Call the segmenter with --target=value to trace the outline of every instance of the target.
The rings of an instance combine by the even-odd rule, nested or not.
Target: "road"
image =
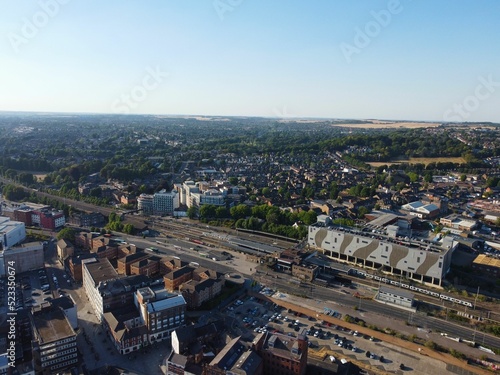
[[[486,345],[490,347],[500,348],[500,338],[481,332],[474,333],[474,330],[466,327],[460,326],[452,322],[426,316],[419,313],[414,313],[383,304],[367,299],[360,300],[352,297],[352,291],[347,294],[341,290],[350,290],[345,288],[327,288],[316,285],[312,285],[308,288],[302,287],[304,294],[317,300],[332,301],[338,305],[352,307],[354,312],[354,306],[357,306],[359,312],[365,311],[385,316],[389,316],[402,321],[408,321],[423,328],[445,333],[453,337],[460,337],[461,339],[472,340],[475,338],[477,343]],[[297,285],[289,282],[288,274],[272,274],[277,275],[281,278],[274,278],[261,273],[257,278],[271,288],[285,292],[297,294]]]

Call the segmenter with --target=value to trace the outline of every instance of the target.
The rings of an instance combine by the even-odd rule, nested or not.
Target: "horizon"
[[[497,105],[500,95],[500,52],[491,46],[497,45],[500,27],[494,15],[500,12],[500,2],[486,0],[479,5],[471,0],[442,0],[435,3],[413,2],[409,0],[386,0],[345,2],[321,0],[314,5],[292,0],[285,5],[253,1],[212,0],[200,3],[193,0],[148,3],[111,1],[104,3],[90,0],[84,4],[69,0],[41,0],[29,3],[2,1],[4,11],[0,16],[0,53],[4,68],[0,73],[0,112],[76,113],[87,114],[216,117],[253,117],[287,119],[341,119],[452,123],[500,122],[500,112]]]

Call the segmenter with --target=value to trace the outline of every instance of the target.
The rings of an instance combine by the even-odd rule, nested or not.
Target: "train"
[[[444,300],[449,301],[472,308],[473,304],[469,301],[462,300],[454,297],[448,296],[444,294],[407,284],[401,283],[400,282],[376,275],[370,274],[364,271],[360,270],[356,270],[356,274],[360,276],[378,281],[395,286],[399,286],[405,289],[408,289],[417,292],[435,297]]]

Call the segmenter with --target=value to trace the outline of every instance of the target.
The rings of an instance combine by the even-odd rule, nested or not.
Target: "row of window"
[[[44,362],[45,362],[51,359],[56,358],[62,355],[69,354],[77,351],[77,349],[78,348],[74,347],[71,349],[67,350],[55,353],[55,354],[50,355],[41,357],[41,361]]]

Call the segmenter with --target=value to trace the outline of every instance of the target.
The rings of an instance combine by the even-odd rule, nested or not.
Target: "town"
[[[443,351],[471,372],[497,368],[499,312],[498,308],[500,256],[500,174],[498,170],[498,128],[493,123],[471,126],[428,124],[417,129],[349,127],[364,122],[271,120],[254,118],[192,118],[96,115],[71,116],[14,114],[2,117],[0,137],[2,198],[0,216],[2,259],[2,330],[16,339],[4,341],[3,372],[14,366],[19,373],[106,373],[112,366],[139,373],[189,374],[340,373],[369,373],[368,360],[389,371],[410,371],[412,364],[374,354],[375,344],[395,339],[379,336],[382,328],[354,314],[381,308],[407,317],[400,322],[419,330],[419,312],[460,326],[459,347]],[[441,345],[412,333],[412,341],[434,351]],[[452,333],[441,327],[443,341]],[[316,294],[309,302],[294,300]],[[351,332],[351,338],[341,337],[341,331]],[[60,141],[71,138],[73,147]]]

